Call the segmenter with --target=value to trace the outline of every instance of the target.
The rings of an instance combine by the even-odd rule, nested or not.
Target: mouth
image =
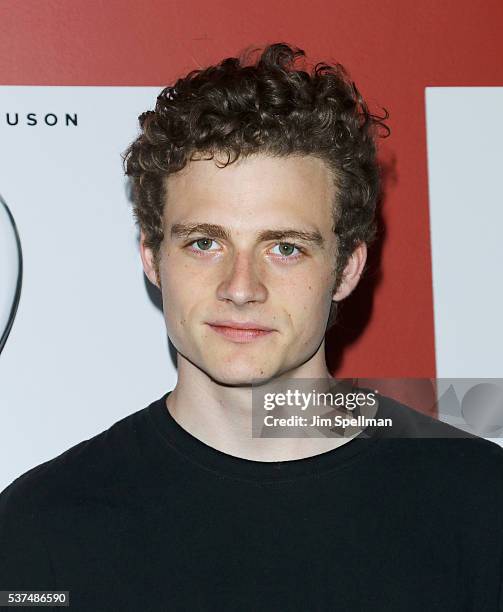
[[[249,322],[240,323],[223,321],[223,322],[206,323],[216,333],[234,342],[243,343],[251,342],[265,337],[271,335],[275,330],[263,326],[257,323]]]

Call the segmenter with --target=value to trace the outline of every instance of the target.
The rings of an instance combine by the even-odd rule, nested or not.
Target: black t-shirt
[[[0,494],[0,590],[70,590],[70,610],[95,612],[130,611],[290,611],[483,612],[502,611],[503,507],[503,448],[482,438],[451,437],[454,428],[438,423],[439,438],[389,439],[379,427],[331,451],[304,459],[281,462],[257,462],[230,456],[199,441],[175,421],[165,406],[165,396],[116,423],[107,430],[21,475]],[[380,397],[379,415],[389,414],[408,432],[419,432],[432,419],[388,398]]]

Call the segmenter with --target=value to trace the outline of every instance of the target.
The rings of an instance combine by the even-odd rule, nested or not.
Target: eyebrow
[[[258,242],[273,240],[281,241],[287,239],[295,239],[324,248],[324,240],[321,234],[318,230],[312,231],[306,231],[289,228],[280,228],[260,231],[257,236]],[[223,240],[230,240],[230,231],[221,225],[205,223],[194,223],[190,224],[176,223],[171,226],[171,238],[187,238],[192,234],[199,233]]]

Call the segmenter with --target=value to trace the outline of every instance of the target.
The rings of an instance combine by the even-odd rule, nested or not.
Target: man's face
[[[336,241],[332,228],[332,205],[335,195],[332,174],[322,161],[314,157],[271,157],[257,153],[220,169],[212,159],[189,162],[185,169],[167,178],[167,202],[164,212],[164,238],[160,253],[159,273],[168,335],[179,353],[220,384],[249,385],[255,379],[272,379],[305,363],[317,353],[323,341],[333,293]],[[261,333],[228,328],[242,324],[265,327],[269,330]],[[147,273],[155,283],[151,268]]]

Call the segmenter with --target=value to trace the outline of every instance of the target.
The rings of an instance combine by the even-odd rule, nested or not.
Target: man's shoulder
[[[391,452],[399,452],[404,459],[409,458],[426,469],[430,467],[436,471],[454,474],[467,478],[483,478],[497,485],[503,484],[503,448],[497,443],[454,426],[417,410],[390,397],[379,395],[379,416],[390,418],[392,422],[391,428],[383,434]]]
[[[140,437],[150,405],[122,418],[103,431],[70,447],[58,455],[25,471],[11,482],[0,494],[0,516],[8,510],[19,512],[31,512],[36,508],[38,512],[57,503],[60,499],[77,498],[92,489],[96,491],[112,488],[127,484],[132,466],[128,462],[134,462],[140,450]]]

